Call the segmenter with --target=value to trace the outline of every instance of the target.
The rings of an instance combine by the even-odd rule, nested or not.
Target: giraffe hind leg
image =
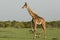
[[[46,39],[46,27],[45,23],[41,25],[44,27],[42,27],[44,32],[44,40]]]

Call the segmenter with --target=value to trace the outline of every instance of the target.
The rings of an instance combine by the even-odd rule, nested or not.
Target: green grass
[[[31,29],[29,28],[0,28],[0,40],[33,40],[33,32],[32,34],[29,30]],[[47,36],[46,40],[60,40],[60,29],[58,28],[47,28]],[[41,37],[36,39],[37,40],[44,40],[44,32],[42,30]],[[39,32],[39,30],[36,31]]]

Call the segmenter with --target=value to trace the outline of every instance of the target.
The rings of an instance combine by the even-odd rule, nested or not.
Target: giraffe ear
[[[25,2],[26,7],[27,6],[27,2]]]

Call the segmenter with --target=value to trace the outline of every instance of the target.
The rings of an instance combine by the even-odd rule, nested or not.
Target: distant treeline
[[[32,26],[32,22],[31,21],[25,22],[14,21],[16,20],[12,21],[0,21],[0,27],[4,27],[2,28],[8,27],[21,28],[31,28]],[[50,27],[54,28],[55,27],[60,28],[60,21],[52,21],[50,22],[45,22],[47,23],[46,27]],[[42,27],[38,25],[38,29],[40,27]]]

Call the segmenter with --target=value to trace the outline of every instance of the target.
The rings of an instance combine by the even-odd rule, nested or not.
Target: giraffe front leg
[[[37,36],[36,33],[36,26],[38,25],[34,24],[34,29],[33,27],[34,31],[34,38],[35,40]]]
[[[37,33],[39,39],[41,37],[42,29],[40,27],[39,31],[40,29],[39,33]]]
[[[34,33],[34,26],[35,26],[33,22],[32,29],[32,33]]]
[[[34,26],[35,26],[33,21],[32,19],[31,26],[31,30],[28,30],[32,33],[34,33]]]

